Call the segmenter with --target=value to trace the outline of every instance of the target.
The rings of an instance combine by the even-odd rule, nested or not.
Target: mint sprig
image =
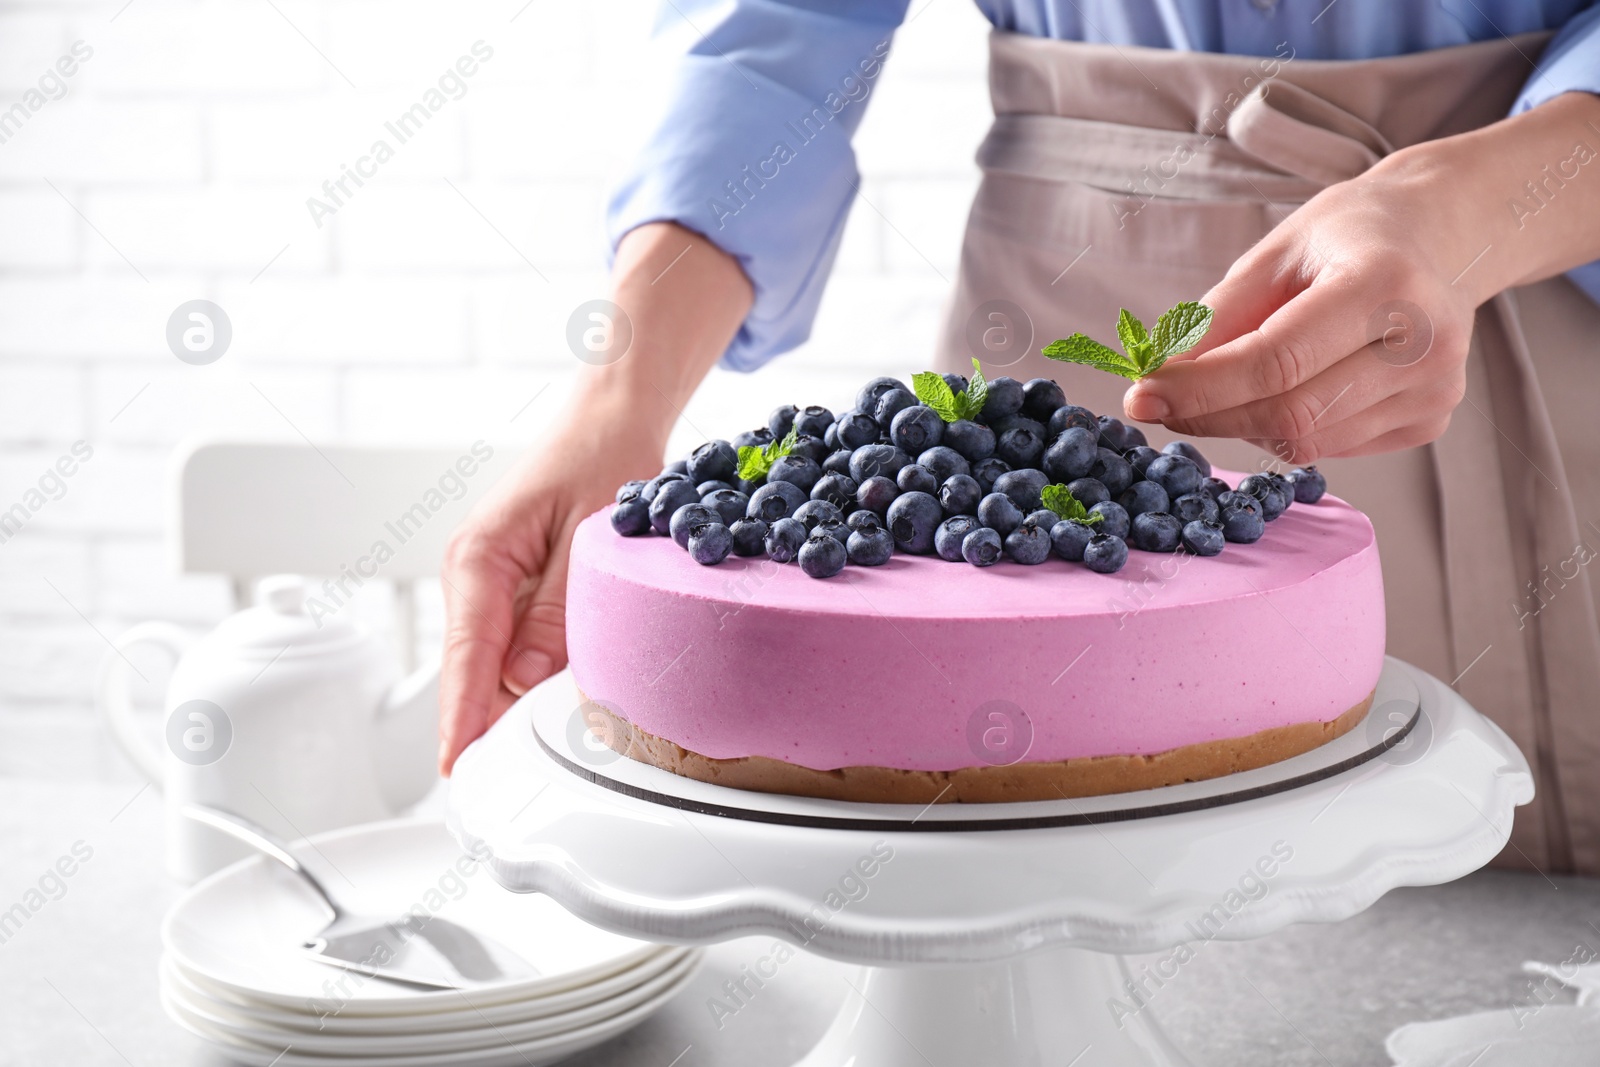
[[[785,437],[778,441],[773,441],[764,446],[741,445],[738,451],[738,474],[740,478],[749,481],[757,481],[766,477],[776,460],[790,453],[797,443],[797,433],[792,428]]]
[[[973,373],[966,388],[958,393],[953,391],[942,375],[932,371],[919,373],[913,376],[913,390],[919,401],[933,410],[947,423],[965,419],[974,419],[981,411],[987,399],[987,385],[978,359],[973,358]]]
[[[1091,513],[1082,502],[1078,500],[1064,484],[1051,484],[1043,487],[1041,494],[1044,507],[1055,513],[1061,520],[1075,520],[1091,525],[1102,521],[1104,517],[1102,513]]]
[[[1120,353],[1080,332],[1044,347],[1043,353],[1047,358],[1086,365],[1136,381],[1157,370],[1172,356],[1193,348],[1203,337],[1211,325],[1213,310],[1198,302],[1188,301],[1180,303],[1162,314],[1152,330],[1147,331],[1141,321],[1125,308],[1120,310],[1117,325],[1118,337],[1124,351]]]

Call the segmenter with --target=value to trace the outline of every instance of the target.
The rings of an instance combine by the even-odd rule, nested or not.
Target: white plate
[[[474,986],[471,1001],[479,1006],[526,1000],[576,989],[631,969],[664,950],[662,946],[606,932],[575,918],[550,897],[508,892],[461,850],[439,823],[399,820],[319,834],[295,849],[322,877],[332,893],[352,912],[399,916],[418,908],[496,938],[537,969],[539,977]],[[233,865],[195,885],[169,910],[162,927],[163,946],[181,969],[248,1001],[316,1015],[335,1010],[344,1016],[410,1014],[459,1009],[463,1003],[448,991],[424,992],[317,963],[298,948],[328,922],[327,911],[292,873],[259,856]]]
[[[692,979],[699,960],[686,973],[657,996],[626,1011],[590,1025],[555,1036],[508,1043],[492,1048],[474,1048],[419,1055],[329,1056],[306,1053],[279,1044],[266,1046],[239,1038],[200,1019],[184,1005],[174,1000],[164,988],[161,992],[161,1001],[168,1015],[183,1028],[219,1048],[230,1060],[252,1067],[357,1067],[362,1064],[381,1064],[385,1067],[542,1067],[609,1040],[638,1025],[676,996]]]
[[[162,957],[161,978],[191,1003],[208,1003],[250,1025],[289,1031],[328,1034],[379,1035],[401,1033],[436,1033],[525,1021],[577,1010],[636,988],[682,961],[687,954],[700,955],[701,949],[671,948],[655,955],[638,966],[597,982],[558,994],[494,1005],[477,1005],[472,994],[450,994],[459,1007],[450,1010],[426,1012],[408,1016],[386,1016],[331,1014],[320,1017],[242,998],[185,970],[169,956]]]
[[[575,1010],[542,1017],[494,1023],[481,1018],[477,1027],[425,1033],[390,1032],[385,1034],[317,1033],[262,1025],[199,993],[164,969],[161,988],[168,1001],[192,1019],[240,1043],[279,1049],[289,1046],[301,1054],[356,1057],[388,1057],[392,1055],[447,1054],[471,1049],[492,1050],[497,1046],[557,1037],[601,1022],[658,999],[676,989],[699,968],[702,953],[684,954],[674,966],[627,991]]]

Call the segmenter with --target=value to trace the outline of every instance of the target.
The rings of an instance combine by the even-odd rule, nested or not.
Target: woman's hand
[[[1464,393],[1465,365],[1477,306],[1505,287],[1545,278],[1600,256],[1600,172],[1580,174],[1529,216],[1511,209],[1525,182],[1540,177],[1540,167],[1571,159],[1575,139],[1600,144],[1600,101],[1589,93],[1568,93],[1524,114],[1472,133],[1430,142],[1392,154],[1358,178],[1330,187],[1295,211],[1238,261],[1203,299],[1216,313],[1207,339],[1131,389],[1124,400],[1127,416],[1192,435],[1245,438],[1290,463],[1403,449],[1432,441],[1443,433]]]
[[[673,224],[655,222],[632,231],[619,243],[613,274],[612,305],[631,342],[580,368],[575,389],[544,448],[529,453],[476,504],[449,544],[441,577],[447,618],[441,681],[441,772],[448,774],[462,751],[500,717],[516,698],[566,665],[565,610],[568,555],[576,524],[612,500],[622,482],[659,474],[668,433],[694,389],[724,351],[752,305],[752,290],[739,264],[705,238]]]

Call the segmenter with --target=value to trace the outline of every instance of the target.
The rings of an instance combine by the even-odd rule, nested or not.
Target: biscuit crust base
[[[610,748],[630,758],[702,782],[753,791],[869,803],[996,803],[1084,797],[1140,790],[1214,778],[1266,766],[1312,750],[1345,734],[1366,717],[1374,696],[1370,695],[1332,721],[1303,723],[1268,729],[1245,737],[1192,744],[1149,755],[1113,755],[934,771],[910,770],[871,765],[850,766],[834,770],[817,770],[762,756],[723,759],[707,757],[636,727],[598,703],[588,702],[585,711],[592,733]]]

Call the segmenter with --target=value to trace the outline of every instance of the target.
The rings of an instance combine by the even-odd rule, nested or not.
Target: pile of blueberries
[[[811,577],[831,577],[849,564],[879,566],[898,551],[987,566],[1006,558],[1025,565],[1043,563],[1052,553],[1105,574],[1122,569],[1132,549],[1216,556],[1227,542],[1252,543],[1293,503],[1318,502],[1327,486],[1315,467],[1249,475],[1231,490],[1193,445],[1178,441],[1157,452],[1138,428],[1069,403],[1054,380],[993,378],[978,417],[948,422],[897,379],[884,377],[866,383],[852,408],[836,416],[824,406],[779,407],[762,427],[729,440],[708,441],[649,481],[630,481],[619,489],[610,522],[621,535],[668,534],[701,564],[717,564],[730,555],[794,561]],[[739,449],[783,442],[793,432],[794,442],[761,479],[740,479]],[[1087,511],[1082,518],[1065,518],[1044,505],[1044,490],[1062,484]],[[953,394],[968,389],[964,376],[943,375]]]

